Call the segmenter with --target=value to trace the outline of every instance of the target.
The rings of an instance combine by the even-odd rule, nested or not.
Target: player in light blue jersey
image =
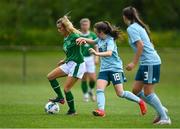
[[[94,40],[86,38],[80,38],[76,40],[79,44],[86,43],[93,44],[97,44],[98,48],[99,48],[99,52],[96,51],[92,48],[90,48],[90,52],[96,56],[100,56],[100,60],[101,64],[100,65],[100,70],[97,82],[97,88],[96,92],[97,96],[97,101],[98,109],[93,111],[93,115],[98,116],[104,117],[105,115],[105,98],[104,91],[107,86],[112,82],[113,85],[116,92],[117,96],[133,101],[139,104],[141,111],[141,112],[143,116],[146,112],[146,106],[143,100],[138,97],[132,93],[128,91],[124,91],[123,88],[123,83],[126,79],[123,72],[123,66],[122,61],[118,54],[117,46],[116,45],[115,40],[119,38],[119,32],[116,28],[112,27],[110,23],[105,21],[101,22],[99,22],[95,24],[94,29],[95,32],[98,37],[96,40]]]
[[[171,124],[171,120],[167,114],[167,109],[162,105],[160,100],[156,94],[154,92],[154,85],[159,82],[161,60],[154,47],[149,37],[149,30],[147,27],[139,17],[137,12],[135,8],[133,7],[128,7],[124,9],[123,10],[123,19],[124,21],[128,26],[127,30],[129,38],[129,43],[130,45],[133,49],[135,53],[134,57],[132,62],[127,65],[126,69],[129,71],[133,70],[138,63],[139,61],[139,68],[136,75],[135,81],[133,87],[133,93],[142,98],[156,110],[158,115],[153,122],[155,124]]]

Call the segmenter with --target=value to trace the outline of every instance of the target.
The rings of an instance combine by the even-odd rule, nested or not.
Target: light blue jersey
[[[112,56],[108,57],[100,57],[101,64],[100,65],[100,72],[105,71],[121,72],[123,72],[123,66],[122,61],[118,55],[118,52],[116,44],[113,37],[112,37],[108,35],[106,39],[102,39],[98,38],[95,40],[96,44],[98,45],[99,51],[100,52],[112,51]]]
[[[143,53],[142,54],[140,58],[140,65],[157,65],[161,64],[161,60],[159,56],[154,48],[153,44],[152,44],[146,31],[146,30],[137,23],[134,23],[130,25],[127,29],[128,34],[129,38],[129,43],[131,47],[132,47],[135,52],[137,51],[136,44],[137,41],[140,40],[144,43]]]

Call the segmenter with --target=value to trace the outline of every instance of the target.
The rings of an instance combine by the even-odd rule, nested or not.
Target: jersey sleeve
[[[73,37],[72,35],[73,40],[75,40],[81,36],[78,34],[73,34]]]
[[[95,40],[97,37],[95,33],[92,33],[93,40]]]
[[[114,39],[109,39],[107,43],[107,51],[113,51],[115,46]]]
[[[73,34],[71,40],[71,47],[77,45],[76,40],[76,39],[80,37],[80,35],[78,34]]]
[[[97,45],[99,41],[99,38],[95,38],[97,39],[94,39],[95,44]]]
[[[131,27],[127,29],[128,34],[130,39],[132,43],[135,43],[139,40],[141,40],[141,38],[138,31],[134,28]]]

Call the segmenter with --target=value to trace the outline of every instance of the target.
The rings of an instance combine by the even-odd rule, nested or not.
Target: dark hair
[[[131,24],[135,22],[136,22],[144,28],[149,36],[150,38],[150,32],[149,28],[140,18],[137,10],[135,10],[137,9],[131,6],[127,7],[123,9],[123,14],[129,21],[130,19]]]
[[[94,26],[94,27],[98,32],[102,32],[111,36],[116,40],[116,39],[121,38],[121,32],[117,27],[113,26],[107,21],[103,21],[96,23]]]

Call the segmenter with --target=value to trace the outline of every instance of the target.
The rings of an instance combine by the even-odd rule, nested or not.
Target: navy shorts
[[[109,85],[111,81],[113,85],[119,84],[123,84],[121,83],[126,82],[126,79],[123,72],[119,72],[107,71],[103,71],[99,73],[98,79],[105,80],[108,82],[108,86]]]
[[[140,65],[135,78],[136,81],[142,81],[146,84],[154,84],[159,82],[160,78],[160,65]]]

